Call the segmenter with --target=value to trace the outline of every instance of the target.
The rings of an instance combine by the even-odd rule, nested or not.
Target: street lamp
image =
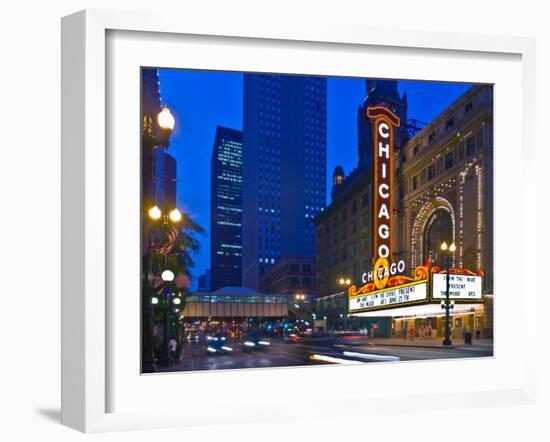
[[[169,145],[169,139],[172,133],[173,129],[175,125],[175,120],[168,107],[164,106],[160,113],[158,114],[157,119],[161,134],[160,141],[161,146],[167,148]]]
[[[182,219],[182,215],[180,211],[176,208],[169,212],[169,219],[174,223],[179,223]]]
[[[453,242],[449,247],[446,242],[443,242],[440,247],[441,250],[446,259],[445,258],[446,268],[446,294],[444,303],[440,306],[445,310],[445,336],[443,342],[443,346],[448,346],[452,345],[451,337],[450,324],[450,312],[454,307],[454,303],[450,303],[450,259],[457,248]]]
[[[161,279],[165,282],[171,282],[173,281],[175,277],[174,273],[170,270],[164,270],[161,275]]]
[[[304,294],[297,293],[294,297],[296,301],[297,301],[296,306],[298,310],[296,314],[296,322],[299,322],[299,318],[302,314],[303,304],[304,299],[305,301],[306,295]]]
[[[155,168],[154,161],[155,157],[154,152],[159,145],[166,149],[169,144],[169,140],[175,125],[175,119],[166,105],[157,116],[158,129],[160,133],[156,134],[153,128],[153,119],[151,115],[144,115],[141,137],[142,159],[142,193],[144,207],[151,207],[143,217],[143,227],[151,221],[156,221],[162,218],[162,212],[158,206],[152,204],[154,200],[154,180]],[[153,252],[151,233],[148,229],[142,228],[143,234],[142,240],[147,246],[142,253],[142,372],[150,373],[155,371],[155,358],[153,344],[153,315],[155,292],[153,285]]]
[[[348,307],[347,292],[344,292],[344,304],[343,302],[344,308],[344,313],[340,314],[340,318],[343,318],[343,323],[344,329],[347,329],[347,319],[349,316],[348,311]],[[340,286],[344,286],[348,289],[351,284],[351,279],[346,277],[343,277],[338,280],[338,282]]]

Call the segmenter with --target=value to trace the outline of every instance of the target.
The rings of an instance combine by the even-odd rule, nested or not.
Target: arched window
[[[441,208],[432,213],[426,224],[425,230],[423,236],[423,259],[424,263],[429,257],[435,265],[444,266],[440,249],[441,244],[445,242],[449,245],[453,240],[453,227],[451,215],[447,210]]]

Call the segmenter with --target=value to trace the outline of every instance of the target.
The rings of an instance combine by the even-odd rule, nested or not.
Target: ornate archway
[[[439,246],[442,241],[454,242],[456,237],[456,222],[455,211],[450,201],[443,197],[438,196],[423,206],[418,213],[413,224],[411,239],[411,268],[424,264],[428,257],[437,262],[441,261]]]

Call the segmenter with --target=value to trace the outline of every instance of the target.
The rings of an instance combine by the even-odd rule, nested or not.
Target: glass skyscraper
[[[242,173],[243,167],[242,132],[234,129],[218,126],[216,131],[211,162],[211,289],[216,290],[222,287],[235,286],[241,286],[242,258],[242,192],[243,178]]]
[[[326,78],[318,77],[279,75],[244,74],[243,119],[243,286],[258,290],[262,273],[282,256],[315,256],[315,232],[312,220],[326,205],[326,103],[327,87]]]

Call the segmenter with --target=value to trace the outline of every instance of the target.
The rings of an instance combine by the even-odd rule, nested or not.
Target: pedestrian
[[[432,330],[431,325],[428,325],[428,337],[431,338],[432,336]]]
[[[464,332],[464,341],[466,345],[472,345],[472,333],[469,325],[467,325]]]
[[[170,363],[175,363],[177,360],[177,342],[173,337],[169,340],[168,345],[168,347],[170,359]]]
[[[479,340],[480,338],[481,332],[481,328],[480,330],[479,324],[476,328],[475,334],[476,336],[476,340]]]

